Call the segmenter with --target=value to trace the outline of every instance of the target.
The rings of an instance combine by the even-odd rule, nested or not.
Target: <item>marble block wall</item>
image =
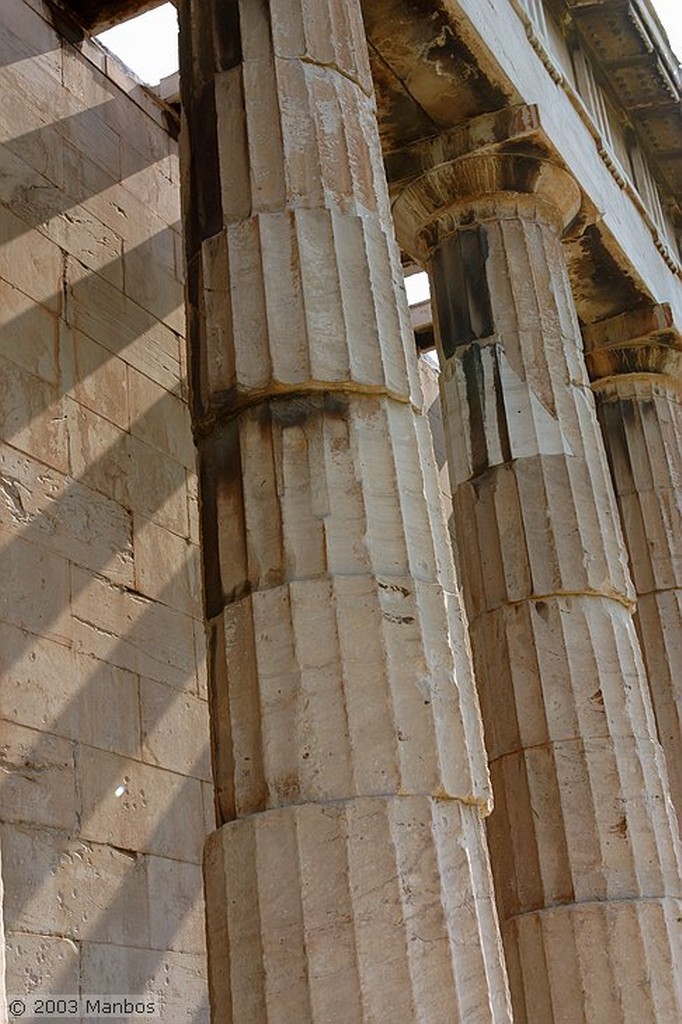
[[[167,1020],[208,1020],[201,873],[202,843],[213,822],[194,448],[186,406],[184,319],[177,154],[171,115],[94,42],[82,38],[38,0],[4,0],[0,55],[0,92],[13,102],[0,104],[0,742],[0,809],[8,994],[155,992],[165,1003]]]

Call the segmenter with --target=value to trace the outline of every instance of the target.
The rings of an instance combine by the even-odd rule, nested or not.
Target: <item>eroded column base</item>
[[[501,1024],[512,1020],[499,946],[499,936],[481,817],[477,807],[420,796],[364,798],[275,809],[227,824],[208,839],[205,858],[211,998],[214,1024],[368,1024],[386,1020],[394,1024]]]

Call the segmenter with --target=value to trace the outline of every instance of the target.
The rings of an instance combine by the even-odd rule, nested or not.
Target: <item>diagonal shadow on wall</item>
[[[57,371],[51,387],[36,387],[27,406],[7,408],[11,446],[2,449],[18,460],[26,446],[29,458],[42,461],[42,493],[29,494],[18,475],[3,473],[3,496],[13,537],[0,552],[15,642],[1,650],[8,680],[21,669],[41,634],[58,638],[54,650],[67,650],[72,640],[82,651],[73,653],[88,670],[63,689],[68,700],[46,719],[41,708],[24,732],[36,738],[21,754],[23,782],[36,791],[49,773],[50,745],[55,736],[68,740],[71,776],[84,773],[83,759],[95,748],[101,753],[96,772],[89,773],[93,798],[70,829],[54,828],[63,838],[101,844],[102,832],[89,827],[114,789],[127,760],[82,738],[83,707],[102,705],[101,714],[112,712],[102,696],[111,685],[110,663],[167,684],[146,715],[143,728],[151,732],[168,716],[182,713],[182,696],[194,691],[195,651],[188,634],[182,642],[193,656],[184,660],[174,647],[181,624],[192,623],[186,604],[188,589],[183,567],[148,599],[130,574],[131,517],[157,521],[179,538],[185,535],[187,510],[180,507],[187,477],[187,459],[163,459],[158,440],[178,413],[178,398],[166,392],[134,419],[130,433],[113,425],[103,443],[84,454],[78,465],[61,462],[59,446],[41,449],[37,427],[53,420],[68,440],[68,423],[58,424],[67,404],[71,415],[78,407],[65,396],[77,376],[79,387],[94,381],[113,356],[147,349],[157,321],[173,315],[172,301],[149,291],[145,272],[155,263],[175,225],[135,245],[137,226],[120,221],[112,188],[168,155],[161,152],[139,153],[127,145],[118,149],[112,136],[125,133],[126,98],[122,92],[119,98],[8,140],[0,173],[0,199],[13,207],[0,240],[4,244],[37,227],[67,252],[70,271],[82,264],[61,293],[46,294],[43,305],[50,319],[82,346],[84,337],[101,334],[94,322],[76,320],[79,309],[101,317],[109,287],[124,281],[136,298],[112,335],[111,351],[98,347],[87,366],[78,366],[69,382]],[[130,845],[131,863],[162,855],[171,835],[181,827],[193,829],[200,844],[204,829],[186,814],[206,773],[206,739],[203,734],[195,761],[174,773],[165,801],[143,842]],[[25,552],[31,547],[43,563],[60,558],[70,561],[67,602],[52,593],[46,577],[43,603],[31,613],[18,600],[26,571]],[[105,586],[130,609],[129,626],[116,640],[87,605],[88,586]],[[125,877],[114,897],[81,938],[96,947],[98,936],[112,940],[131,905]],[[68,601],[80,602],[79,639],[59,634]],[[28,313],[12,317],[6,333],[15,346],[31,334]],[[181,907],[156,945],[172,946],[185,918]],[[53,830],[28,809],[13,816],[36,832]],[[75,232],[98,243],[91,252],[72,252]],[[50,882],[42,865],[35,864],[34,893]],[[188,889],[188,908],[200,890],[198,871]],[[99,164],[78,150],[92,149],[90,140],[98,139]],[[21,897],[12,904],[12,917],[19,923],[23,909]],[[103,237],[121,252],[106,260]],[[16,779],[9,771],[2,786],[7,798]],[[127,517],[111,526],[116,506],[124,507]],[[154,477],[153,462],[164,464],[165,470]],[[110,531],[108,543],[102,544],[102,524]],[[148,639],[156,636],[156,651],[149,653]],[[0,65],[8,54],[0,40]],[[200,610],[200,595],[193,594],[194,608]],[[146,950],[160,961],[163,950]],[[85,395],[95,416],[97,402]],[[109,847],[116,853],[116,836],[112,834]],[[23,5],[11,0],[15,11]]]
[[[47,224],[86,203],[92,206],[83,216],[97,227],[114,231],[125,226],[125,215],[113,195],[107,199],[103,194],[128,181],[137,174],[167,159],[171,151],[158,148],[154,154],[140,152],[129,145],[121,150],[119,133],[131,130],[118,117],[119,104],[115,99],[19,135],[0,139],[3,149],[3,165],[0,177],[0,201],[11,207],[17,219],[11,229],[6,228],[1,242],[8,243],[35,227]],[[105,152],[96,163],[87,153]],[[171,191],[178,186],[169,180],[168,186]],[[93,139],[98,141],[97,150],[93,150]],[[97,196],[100,200],[94,207],[92,202]]]
[[[47,295],[40,304],[23,292],[19,298],[21,312],[4,317],[0,331],[0,357],[6,356],[15,365],[22,367],[20,352],[33,342],[37,349],[44,347],[50,330],[55,338],[55,348],[60,348],[50,380],[51,401],[55,403],[67,391],[82,387],[116,355],[130,361],[135,355],[137,366],[144,373],[146,360],[150,368],[166,369],[169,381],[178,374],[172,353],[164,352],[164,345],[175,348],[175,363],[183,339],[176,333],[178,312],[182,310],[182,294],[179,286],[173,287],[171,266],[160,264],[162,256],[173,252],[178,225],[172,225],[92,272],[70,256],[63,273],[61,290]],[[5,408],[3,440],[9,442],[28,427],[37,413],[28,406],[22,409],[13,400],[10,416]],[[71,355],[65,351],[64,328],[90,338],[95,344],[88,347],[88,358],[79,360],[77,342]],[[0,418],[3,413],[0,390]],[[10,396],[5,393],[5,406]]]

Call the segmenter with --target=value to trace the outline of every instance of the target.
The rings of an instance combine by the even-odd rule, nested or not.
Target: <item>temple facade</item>
[[[158,0],[3,0],[0,30],[0,957],[0,1023],[37,1018],[36,999],[78,998],[70,1019],[91,1020],[85,999],[139,998],[151,1007],[115,1019],[234,1024],[680,1024],[682,997],[682,76],[649,0],[179,0],[180,86],[146,87],[94,38],[101,30],[158,5]],[[431,300],[408,308],[404,278],[427,271]]]

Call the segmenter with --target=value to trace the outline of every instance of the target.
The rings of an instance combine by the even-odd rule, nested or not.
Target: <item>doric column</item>
[[[670,306],[644,307],[583,328],[588,365],[621,516],[637,600],[636,621],[650,685],[658,731],[666,757],[671,790],[679,824],[682,820],[682,337],[673,322]]]
[[[6,986],[6,943],[4,923],[4,890],[2,874],[2,861],[0,855],[0,1024],[6,1024],[8,1017],[7,997]]]
[[[185,208],[193,411],[200,456],[215,774],[220,828],[208,841],[205,866],[212,1020],[236,1024],[356,1024],[387,1020],[395,1024],[510,1021],[510,1012],[482,821],[490,806],[490,789],[469,651],[447,542],[427,424],[420,414],[416,362],[387,195],[359,0],[184,0],[181,7]]]
[[[466,597],[496,803],[488,833],[516,1023],[666,1024],[681,1019],[682,911],[678,836],[632,614],[634,600],[613,492],[582,352],[582,342],[561,245],[562,230],[579,214],[580,193],[569,175],[525,147],[498,138],[500,123],[490,119],[419,149],[422,173],[398,192],[393,211],[401,245],[431,270],[458,551]]]

